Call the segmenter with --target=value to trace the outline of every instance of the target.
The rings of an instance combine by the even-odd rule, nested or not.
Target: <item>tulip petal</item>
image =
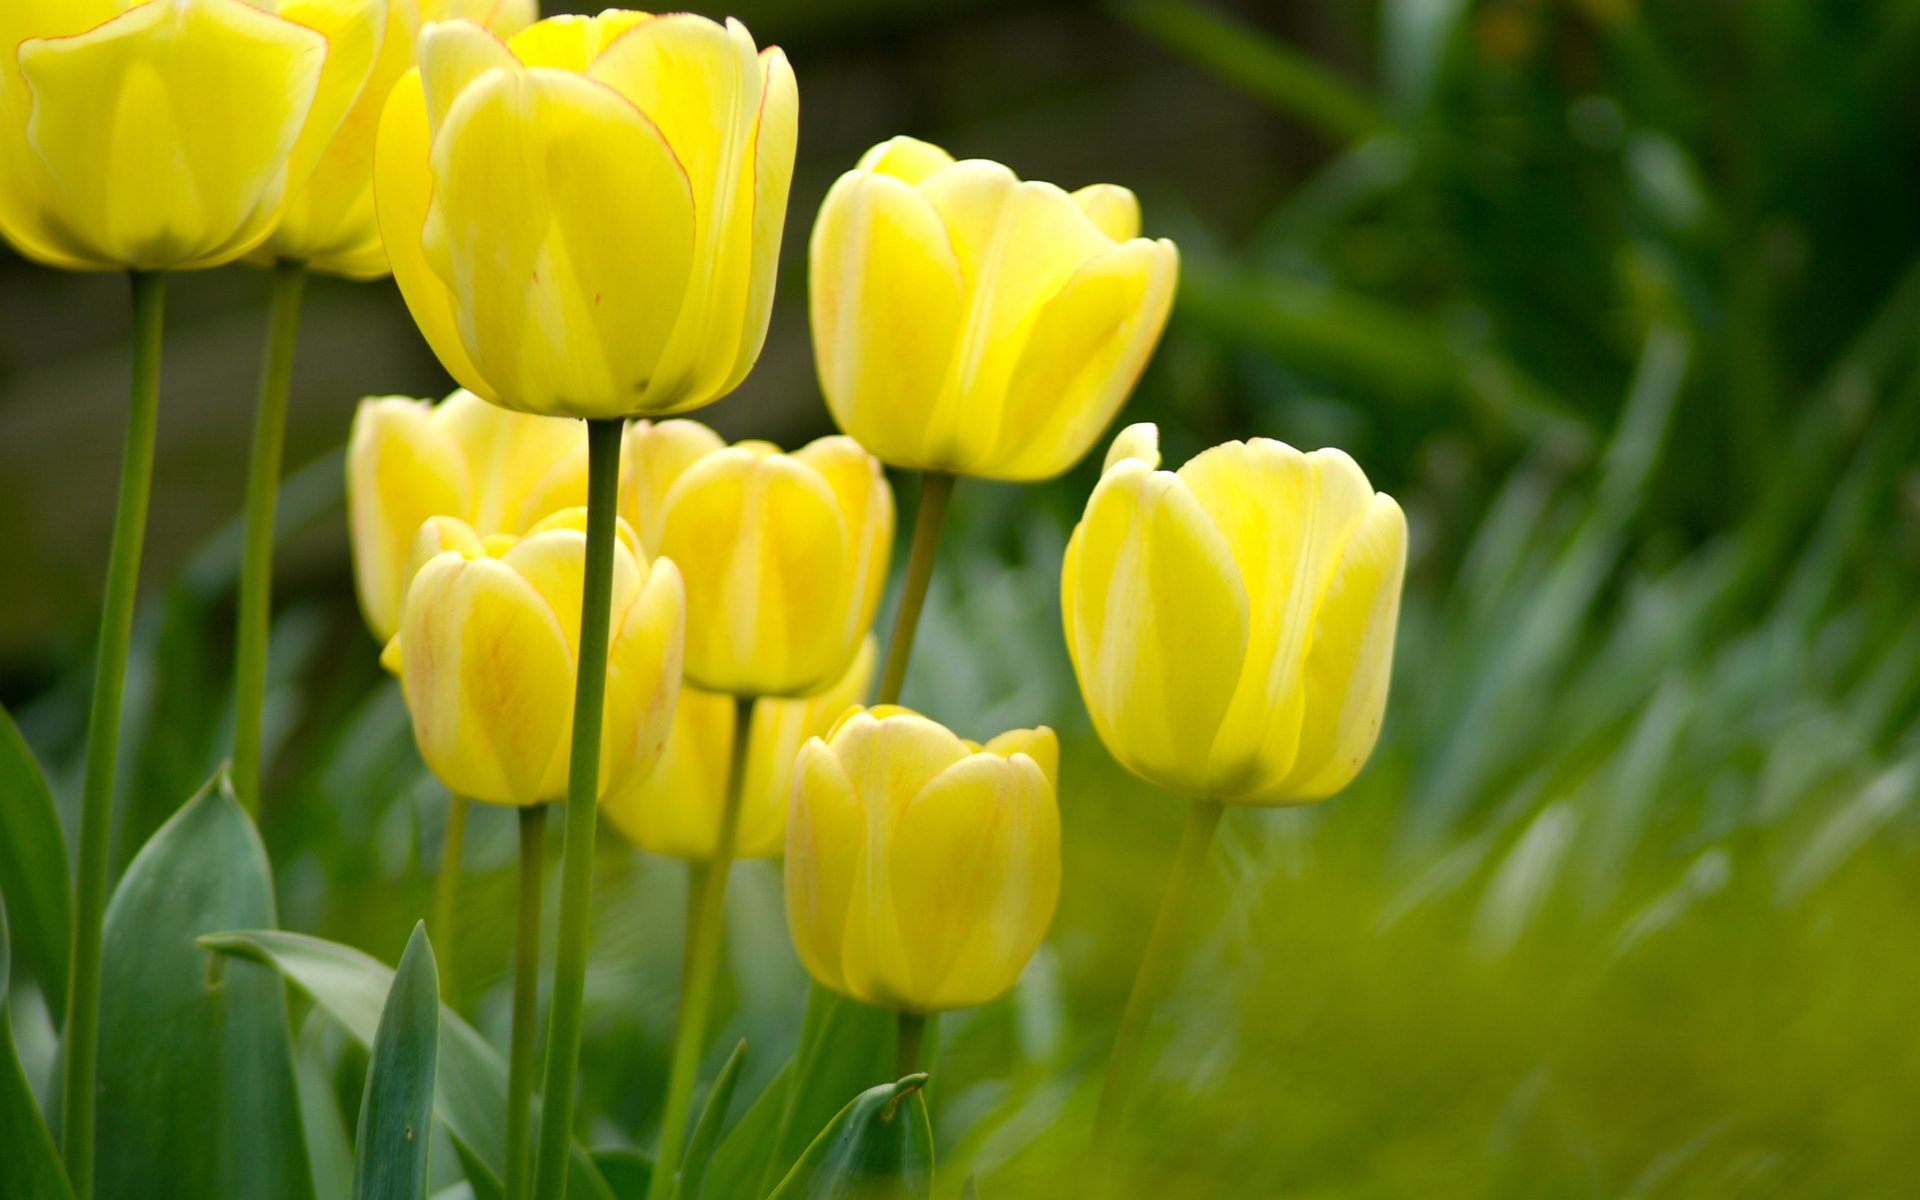
[[[407,582],[409,557],[416,533],[424,521],[438,514],[466,514],[472,506],[472,486],[465,461],[456,446],[435,427],[427,404],[400,396],[362,400],[353,419],[347,451],[347,503],[356,586],[363,614],[376,637],[384,641],[397,631]]]
[[[1057,735],[1049,727],[1041,726],[1036,728],[1007,731],[989,740],[983,748],[986,752],[1008,758],[1016,754],[1025,754],[1037,764],[1052,786],[1058,787],[1059,748]]]
[[[940,217],[912,187],[894,177],[854,171],[840,177],[824,201],[811,238],[809,287],[813,338],[820,383],[836,422],[886,463],[920,469],[957,466],[941,456],[929,433],[929,409],[944,387],[964,316],[962,275]]]
[[[1132,191],[1118,185],[1101,183],[1081,188],[1070,194],[1071,198],[1092,223],[1116,242],[1125,242],[1139,237],[1141,218],[1139,202]]]
[[[455,321],[468,352],[503,404],[521,411],[603,417],[639,409],[679,312],[692,264],[694,217],[687,178],[653,124],[615,91],[575,75],[547,68],[487,72],[460,94],[432,146],[434,193],[422,238],[426,259],[458,302]]]
[[[433,424],[459,445],[476,483],[470,521],[482,532],[523,534],[536,522],[554,512],[586,505],[587,439],[584,424],[570,419],[537,416],[509,411],[463,390],[455,392],[433,410]]]
[[[531,532],[500,556],[502,561],[528,581],[550,606],[566,638],[570,654],[578,654],[587,543],[585,531],[550,527]],[[630,550],[616,542],[613,560],[610,632],[618,627],[619,618],[634,601],[641,586],[640,570]]]
[[[304,191],[315,168],[370,81],[388,26],[388,0],[280,0],[277,11],[282,18],[319,32],[326,40],[325,60],[306,119],[288,157],[286,168],[287,187],[291,195]]]
[[[1050,780],[1030,757],[975,754],[949,768],[924,787],[907,806],[890,841],[890,899],[909,966],[910,988],[898,998],[914,1009],[931,1010],[965,1007],[991,1000],[1011,986],[1044,936],[1057,902],[1060,881],[1059,820]]]
[[[693,420],[675,419],[656,423],[644,420],[628,425],[623,448],[625,468],[623,512],[650,555],[661,554],[662,516],[666,497],[673,484],[694,462],[725,447],[725,440],[707,426]]]
[[[26,134],[56,191],[72,237],[90,256],[141,270],[215,266],[245,253],[269,233],[283,195],[287,157],[309,113],[328,49],[319,33],[234,0],[153,0],[74,37],[25,40],[18,48],[19,69],[32,98]]]
[[[798,122],[798,88],[792,69],[783,51],[773,46],[760,53],[763,76],[760,104],[753,135],[754,182],[750,278],[739,349],[733,368],[717,394],[724,395],[735,389],[752,369],[764,345],[770,319],[797,144]]]
[[[421,236],[432,198],[433,184],[429,161],[430,133],[424,93],[417,69],[410,71],[394,86],[384,110],[375,149],[374,179],[376,214],[394,279],[419,330],[447,372],[464,388],[492,401],[497,398],[469,357],[457,329],[452,296],[426,260]]]
[[[848,534],[847,556],[840,573],[843,596],[838,605],[842,625],[834,632],[850,658],[864,632],[871,626],[886,580],[894,532],[894,504],[891,489],[878,462],[850,437],[836,435],[818,439],[794,453],[791,458],[817,471],[832,490]]]
[[[815,696],[801,699],[760,698],[755,705],[735,853],[743,857],[770,856],[781,854],[795,756],[807,739],[825,733],[842,713],[865,697],[877,665],[877,642],[868,635],[845,674],[827,690]]]
[[[1248,651],[1249,599],[1228,543],[1185,483],[1173,473],[1152,471],[1129,459],[1104,474],[1070,543],[1062,578],[1062,605],[1069,646],[1094,726],[1116,758],[1140,776],[1186,795],[1204,790],[1206,758],[1233,696]]]
[[[1159,436],[1157,426],[1149,421],[1127,425],[1116,435],[1105,458],[1102,469],[1103,474],[1127,459],[1138,459],[1150,470],[1160,467]]]
[[[901,134],[870,148],[856,163],[859,171],[888,175],[910,184],[917,184],[937,171],[953,165],[954,159],[941,147]]]
[[[18,68],[15,48],[29,38],[67,35],[82,32],[113,18],[121,10],[113,0],[12,0],[0,6],[0,233],[35,260],[63,269],[97,269],[119,265],[93,258],[59,219],[58,189],[25,135],[33,98]]]
[[[599,787],[602,796],[615,787],[629,787],[655,770],[666,749],[681,685],[685,622],[685,593],[680,573],[670,560],[654,562],[638,592],[624,608],[616,606],[610,647]]]
[[[1135,239],[1100,253],[1081,266],[1062,290],[1046,302],[1033,321],[1006,388],[1004,410],[994,453],[995,478],[1023,480],[1046,478],[1079,462],[1123,405],[1157,344],[1171,307],[1177,274],[1177,254],[1171,242]]]
[[[615,787],[602,803],[602,810],[615,829],[649,852],[696,860],[708,859],[714,855],[732,751],[737,704],[733,697],[682,686],[666,745],[654,770]],[[749,807],[758,807],[759,798],[748,794],[754,805],[743,804],[741,828],[744,834]],[[784,832],[786,797],[780,795],[778,829]],[[769,852],[780,853],[779,844]]]
[[[532,24],[514,34],[507,43],[514,54],[526,66],[549,67],[582,74],[610,44],[636,25],[654,19],[650,14],[628,10],[609,9],[596,16],[559,14]]]
[[[400,636],[403,684],[422,756],[438,777],[457,794],[494,803],[523,804],[560,798],[541,787],[555,758],[562,758],[571,712],[574,666],[566,638],[550,607],[526,580],[500,561],[488,558],[467,560],[449,552],[422,566],[409,593]]]
[[[785,894],[790,931],[795,950],[810,974],[830,988],[844,992],[849,988],[843,963],[856,875],[866,854],[867,822],[861,799],[835,753],[817,737],[804,744],[796,760],[786,839]]]
[[[430,140],[438,137],[453,106],[463,91],[491,69],[518,70],[522,65],[505,42],[481,25],[459,20],[431,24],[421,32],[416,53],[422,90],[425,97]]]
[[[1346,544],[1316,615],[1312,643],[1305,665],[1306,717],[1298,760],[1273,797],[1307,802],[1332,795],[1346,786],[1365,764],[1378,737],[1388,695],[1407,543],[1405,518],[1396,501],[1384,494],[1376,494]]]
[[[1309,644],[1313,616],[1343,546],[1374,494],[1363,473],[1344,452],[1323,450],[1307,456],[1281,442],[1258,438],[1214,447],[1191,459],[1179,472],[1229,545],[1245,588],[1252,620],[1243,676],[1212,748],[1208,768],[1211,794],[1222,797],[1264,791],[1288,773],[1296,756],[1306,701],[1302,671]]]

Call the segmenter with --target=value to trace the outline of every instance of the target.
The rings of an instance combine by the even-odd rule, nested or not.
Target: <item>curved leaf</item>
[[[11,915],[23,965],[38,984],[50,1011],[57,1013],[64,1009],[68,972],[71,894],[65,840],[52,793],[28,745],[5,710],[0,707],[0,892]]]
[[[0,1200],[73,1200],[59,1155],[16,1054],[10,1023],[8,1001],[10,966],[10,948],[5,903],[0,903],[0,1146],[6,1149],[6,1162],[0,1169]]]
[[[166,823],[137,855],[115,892],[105,917],[101,995],[95,1195],[103,1197],[138,1196],[155,1200],[253,1196],[311,1200],[312,1182],[301,1126],[284,987],[275,974],[210,956],[194,944],[197,933],[241,924],[270,927],[276,919],[269,865],[255,829],[227,787],[224,774]]]
[[[426,1195],[429,1137],[436,1069],[439,1023],[438,967],[422,921],[415,926],[390,987],[374,1040],[356,1137],[355,1200],[420,1200]]]
[[[711,1086],[685,1153],[680,1178],[676,1183],[674,1195],[683,1200],[700,1200],[707,1170],[712,1159],[722,1125],[731,1106],[747,1044],[743,1038],[724,1063]]]
[[[818,1136],[768,1200],[925,1200],[932,1191],[933,1153],[931,1128],[922,1092],[928,1076],[922,1073],[864,1091],[842,1110]]]
[[[394,971],[357,949],[318,938],[268,929],[246,929],[202,936],[199,943],[220,953],[270,965],[324,1008],[348,1035],[364,1046],[372,1044]],[[505,1141],[506,1067],[498,1052],[457,1014],[442,1004],[434,1112],[452,1138],[478,1197],[500,1196]],[[570,1200],[616,1200],[585,1150],[575,1143],[572,1149],[568,1193]]]
[[[640,1152],[624,1148],[605,1148],[592,1151],[593,1160],[617,1200],[638,1200],[645,1196],[653,1171],[653,1161]]]

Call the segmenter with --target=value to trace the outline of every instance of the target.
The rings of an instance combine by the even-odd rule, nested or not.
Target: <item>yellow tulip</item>
[[[1167,318],[1179,268],[1173,243],[1140,238],[1140,209],[1131,191],[1104,183],[1068,193],[1049,183],[1019,180],[1007,167],[980,159],[956,162],[939,147],[900,136],[873,148],[829,191],[814,228],[810,251],[811,315],[820,382],[837,423],[883,461],[904,468],[1018,481],[1058,475],[1082,458],[1121,407],[1149,357]]]
[[[381,660],[399,676],[422,758],[454,795],[501,804],[524,805],[562,799],[566,793],[586,544],[584,509],[569,509],[540,521],[522,539],[503,534],[483,538],[457,519],[441,518],[423,524],[416,553],[422,560],[407,591],[399,630]],[[628,530],[622,529],[616,542],[599,794],[623,787],[652,769],[664,750],[679,685],[684,623],[684,594],[679,573],[669,560],[646,566]]]
[[[277,227],[252,257],[263,264],[280,259],[303,260],[312,270],[363,280],[388,274],[389,268],[373,205],[373,151],[381,115],[394,84],[413,66],[418,35],[423,24],[446,19],[469,19],[506,38],[537,19],[536,0],[389,0],[378,56],[364,88],[322,152],[305,184],[291,193]]]
[[[1010,988],[1045,935],[1059,890],[1058,746],[1048,728],[1006,732],[983,746],[959,738],[939,724],[902,708],[884,706],[847,713],[826,737],[808,740],[796,761],[786,844],[786,906],[794,944],[805,967],[822,985],[867,1003],[922,1013],[982,1004]]]
[[[1061,594],[1066,640],[1094,726],[1116,759],[1146,780],[1193,799],[1280,806],[1321,800],[1343,788],[1363,766],[1374,745],[1386,704],[1406,549],[1405,517],[1392,497],[1374,491],[1353,459],[1335,448],[1306,453],[1262,437],[1213,447],[1174,472],[1160,471],[1156,428],[1142,423],[1122,431],[1065,554]]]
[[[744,27],[686,14],[656,16],[613,9],[594,18],[563,16],[540,21],[503,43],[472,22],[450,21],[428,26],[421,36],[417,72],[398,83],[385,110],[374,161],[378,214],[397,283],[425,336],[456,381],[492,401],[520,411],[593,418],[672,413],[706,404],[738,386],[760,353],[770,307],[797,132],[797,90],[786,57],[775,47],[759,53]]]
[[[147,0],[8,0],[0,6],[0,232],[28,257],[67,269],[189,269],[216,266],[244,255],[272,232],[288,196],[301,187],[369,80],[382,40],[389,0]]]
[[[736,733],[737,703],[734,698],[684,685],[665,754],[653,773],[604,799],[601,807],[612,825],[643,848],[655,853],[690,859],[709,859],[715,854]],[[828,731],[835,719],[865,698],[877,660],[875,639],[867,637],[847,674],[824,693],[804,699],[759,698],[754,703],[734,852],[735,857],[776,857],[783,852],[793,762],[803,742]]]
[[[362,399],[352,423],[347,452],[347,500],[355,579],[363,613],[375,636],[384,641],[396,633],[410,575],[407,568],[416,535],[424,521],[437,516],[456,517],[482,538],[497,534],[520,535],[550,513],[585,504],[587,493],[587,441],[584,427],[577,422],[510,413],[461,390],[439,404],[397,396]]]
[[[637,422],[626,433],[626,513],[648,554],[672,557],[685,576],[689,605],[686,658],[687,679],[703,690],[738,695],[806,696],[844,676],[872,622],[885,579],[892,541],[894,514],[891,490],[878,463],[848,437],[822,437],[790,455],[763,441],[746,441],[728,447],[711,429],[692,421]]]

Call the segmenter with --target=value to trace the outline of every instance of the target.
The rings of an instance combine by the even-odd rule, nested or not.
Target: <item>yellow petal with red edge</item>
[[[243,255],[270,232],[283,196],[287,159],[312,104],[328,49],[320,33],[233,0],[153,0],[74,37],[26,40],[17,48],[19,71],[33,98],[26,136],[44,167],[73,243],[91,258],[139,269],[182,269],[213,266]]]
[[[729,394],[751,371],[763,347],[769,324],[797,145],[798,93],[794,73],[782,49],[771,47],[759,55],[763,77],[760,102],[753,135],[753,205],[750,277],[739,347],[732,371],[717,394]]]
[[[657,365],[679,313],[692,263],[694,216],[686,177],[652,123],[616,92],[576,75],[546,68],[487,72],[461,92],[432,146],[434,194],[423,234],[425,258],[456,300],[456,326],[471,359],[495,390],[494,399],[520,411],[605,419],[642,412]]]
[[[365,620],[377,638],[385,642],[397,631],[407,580],[408,559],[416,532],[424,520],[439,514],[465,514],[471,508],[472,490],[466,462],[456,445],[435,428],[426,402],[395,396],[362,400],[352,422],[346,456],[348,518],[356,588]]]
[[[1213,447],[1192,459],[1178,472],[1228,542],[1246,591],[1252,619],[1243,675],[1208,757],[1209,792],[1217,797],[1264,792],[1287,775],[1296,756],[1306,700],[1302,670],[1312,631],[1313,614],[1344,545],[1374,493],[1357,465],[1340,450],[1322,450],[1308,456],[1278,441],[1260,438]]]
[[[583,74],[595,59],[629,29],[655,18],[643,12],[609,9],[596,16],[561,14],[538,21],[514,34],[507,43],[515,56],[528,66],[551,67]]]
[[[1062,578],[1063,617],[1083,696],[1097,732],[1117,759],[1140,776],[1183,795],[1202,795],[1206,789],[1206,756],[1232,699],[1246,657],[1249,623],[1248,598],[1227,542],[1188,487],[1173,473],[1152,471],[1131,458],[1108,470],[1096,487],[1070,547]]]
[[[1309,801],[1325,798],[1344,788],[1366,763],[1378,736],[1388,694],[1408,536],[1404,515],[1391,497],[1377,493],[1346,543],[1330,583],[1319,605],[1305,669],[1306,713],[1300,752],[1290,775],[1262,800]]]
[[[522,65],[503,40],[480,24],[457,20],[431,24],[422,30],[415,55],[425,101],[430,140],[438,137],[447,117],[462,92],[490,70],[517,71]]]
[[[965,311],[961,269],[940,217],[911,186],[891,176],[854,171],[840,177],[823,203],[810,243],[810,304],[814,348],[821,387],[838,426],[887,463],[917,469],[953,468],[930,429],[934,404],[944,388],[957,348]]]
[[[279,0],[278,15],[320,33],[326,40],[325,60],[306,119],[290,152],[287,165],[287,185],[290,197],[304,191],[314,170],[370,82],[386,36],[390,0]]]
[[[1125,402],[1154,349],[1171,308],[1177,274],[1177,254],[1171,242],[1134,240],[1100,253],[1079,268],[1065,287],[1042,306],[1032,323],[1007,386],[1005,408],[994,454],[994,478],[1023,480],[1047,478],[1065,471],[1082,459]]]
[[[376,213],[391,271],[417,327],[447,372],[463,387],[491,401],[498,398],[468,356],[457,329],[452,295],[427,262],[421,238],[434,187],[429,160],[430,137],[423,91],[417,69],[408,72],[393,88],[383,112],[375,152],[374,180]]]
[[[449,552],[424,565],[410,590],[400,636],[403,685],[422,757],[454,794],[494,803],[523,804],[560,798],[550,787],[550,764],[563,754],[571,710],[573,660],[551,608],[514,569],[492,558],[464,559]]]

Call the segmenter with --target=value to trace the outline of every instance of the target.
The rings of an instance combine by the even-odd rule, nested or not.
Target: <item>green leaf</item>
[[[354,1157],[345,1122],[333,1090],[329,1064],[323,1056],[322,1039],[330,1027],[324,1011],[316,1009],[309,1014],[296,1045],[296,1069],[304,1133],[313,1174],[315,1200],[351,1200],[354,1172]]]
[[[961,1200],[978,1200],[977,1176],[974,1172],[970,1171],[963,1182]]]
[[[310,1200],[313,1185],[302,1135],[284,986],[272,973],[209,956],[193,943],[200,931],[241,925],[271,927],[276,919],[269,865],[256,831],[226,785],[224,774],[165,823],[135,858],[109,904],[104,927],[99,1048],[96,1196],[193,1200],[246,1196]]]
[[[932,1132],[922,1093],[928,1075],[921,1073],[867,1090],[853,1100],[822,1131],[768,1200],[840,1200],[844,1198],[922,1200],[931,1195],[933,1167]]]
[[[355,1200],[418,1200],[425,1196],[439,1029],[438,967],[423,922],[415,927],[395,973],[374,1039],[356,1138]]]
[[[617,1200],[638,1200],[646,1194],[653,1172],[653,1160],[638,1151],[617,1147],[593,1150],[592,1158]]]
[[[224,954],[266,963],[312,997],[356,1042],[371,1046],[394,971],[357,949],[313,937],[265,928],[203,935],[199,944]],[[506,1066],[499,1054],[457,1014],[440,1005],[440,1039],[434,1113],[447,1130],[468,1172],[476,1196],[484,1200],[500,1195],[505,1138]],[[570,1200],[615,1200],[585,1149],[574,1143],[568,1193]]]
[[[674,1194],[682,1200],[700,1200],[707,1170],[712,1160],[722,1126],[732,1103],[747,1044],[743,1038],[724,1063],[711,1086],[685,1153],[680,1179],[676,1182]]]
[[[10,950],[6,906],[0,902],[0,1147],[5,1147],[5,1163],[0,1168],[0,1200],[71,1200],[72,1194],[59,1155],[16,1054],[9,1014]]]
[[[849,1098],[891,1076],[897,1022],[893,1013],[867,1006],[812,983],[796,1054],[722,1140],[706,1173],[705,1194],[713,1200],[762,1200],[805,1151],[814,1133],[834,1117]]]
[[[0,810],[0,892],[11,915],[23,965],[38,984],[51,1012],[64,1011],[70,939],[70,890],[66,844],[52,793],[31,751],[7,712],[0,708]]]

